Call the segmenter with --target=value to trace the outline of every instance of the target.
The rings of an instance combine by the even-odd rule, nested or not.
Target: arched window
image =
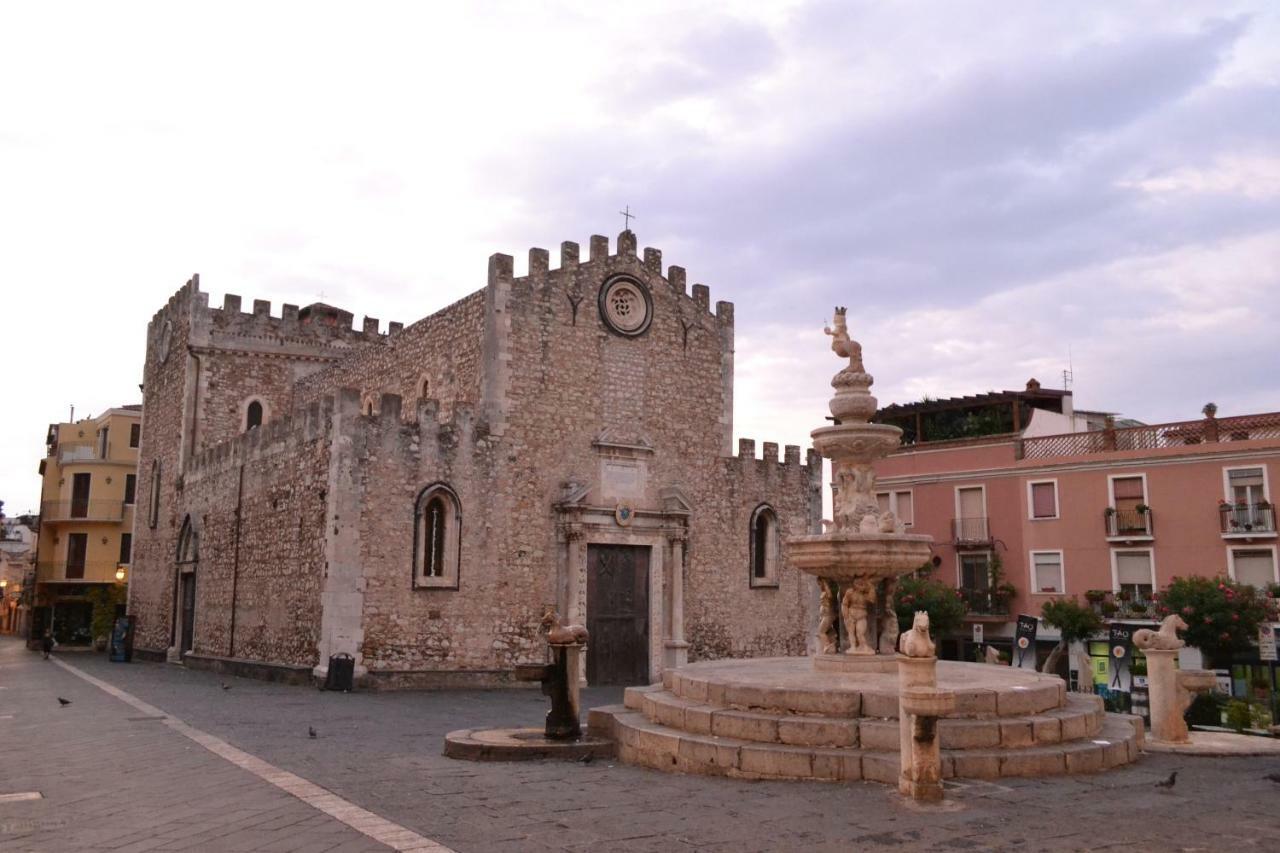
[[[362,414],[368,416],[372,416],[378,413],[378,397],[373,393],[367,393],[362,397],[361,410]]]
[[[755,509],[751,517],[749,532],[750,570],[750,586],[755,587],[772,587],[778,585],[777,572],[779,549],[778,527],[776,513],[768,504],[762,504]]]
[[[459,570],[461,546],[461,511],[456,495],[448,485],[437,483],[421,491],[415,504],[413,586],[418,587],[457,589],[459,585]]]
[[[263,405],[257,400],[252,400],[247,406],[245,420],[245,431],[253,429],[261,425],[263,421]]]
[[[179,533],[175,558],[175,576],[173,629],[172,644],[179,659],[194,648],[194,630],[196,619],[196,572],[199,550],[199,537],[188,515],[184,520]]]
[[[425,377],[420,379],[419,388],[419,399],[425,399],[429,398],[430,390],[430,379]]]
[[[158,522],[160,503],[161,464],[158,459],[152,461],[148,509],[148,524],[149,528],[155,528]]]

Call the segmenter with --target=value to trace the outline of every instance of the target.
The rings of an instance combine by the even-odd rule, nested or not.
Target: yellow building
[[[85,645],[93,643],[92,618],[95,590],[117,590],[123,603],[123,586],[131,559],[137,461],[141,424],[141,405],[113,408],[95,418],[49,425],[47,452],[38,469],[43,478],[37,557],[35,608],[32,618],[32,639],[38,639],[51,626],[58,644]]]

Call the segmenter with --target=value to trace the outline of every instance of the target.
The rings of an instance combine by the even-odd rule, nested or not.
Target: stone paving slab
[[[110,664],[101,656],[72,657],[74,665],[243,750],[397,824],[461,851],[635,851],[998,850],[1171,850],[1275,847],[1280,786],[1262,777],[1280,770],[1280,759],[1147,755],[1134,767],[1072,778],[971,780],[946,785],[952,811],[912,809],[886,787],[875,783],[759,782],[665,774],[606,761],[487,764],[454,761],[441,755],[444,734],[462,726],[534,725],[546,715],[546,699],[533,689],[338,694],[197,672],[166,664]],[[203,797],[230,811],[264,805],[262,796],[238,804],[233,775],[188,773],[178,762],[154,760],[145,764],[165,810],[196,808],[191,821],[205,820]],[[86,834],[122,806],[99,785],[73,787],[54,815]],[[136,730],[158,739],[166,757],[175,751],[155,722],[119,722],[108,736],[77,741],[101,760],[119,738],[132,751],[127,734]],[[266,832],[290,814],[287,794],[284,800],[240,819],[256,819]],[[621,702],[621,690],[586,689],[583,707]],[[1174,790],[1153,787],[1173,769],[1181,771]],[[164,794],[186,783],[200,794],[193,798]],[[59,739],[32,726],[24,737]],[[216,825],[203,824],[204,838],[217,838]],[[0,806],[4,820],[20,805]],[[32,743],[23,765],[42,748]],[[164,828],[181,831],[184,817]],[[306,735],[309,724],[319,731],[314,741]],[[142,716],[122,706],[121,717]]]

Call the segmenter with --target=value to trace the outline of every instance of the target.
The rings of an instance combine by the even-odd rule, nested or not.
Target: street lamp
[[[124,564],[118,564],[115,574],[115,580],[118,582],[122,582],[125,578],[126,570]]]

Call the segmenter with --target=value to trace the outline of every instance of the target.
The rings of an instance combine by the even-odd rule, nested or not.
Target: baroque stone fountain
[[[898,577],[919,569],[930,557],[932,537],[904,533],[903,525],[891,511],[881,511],[876,498],[874,463],[900,446],[901,429],[890,425],[869,423],[879,404],[869,391],[874,380],[863,364],[861,346],[848,335],[845,307],[837,307],[832,326],[823,330],[832,338],[831,349],[850,363],[831,380],[836,392],[829,405],[836,424],[814,430],[811,434],[817,453],[831,461],[834,486],[833,520],[822,534],[794,537],[787,544],[790,564],[819,579],[821,601],[816,666],[820,669],[845,669],[863,666],[855,661],[831,657],[839,651],[838,615],[848,638],[847,656],[881,657],[880,661],[868,661],[872,669],[891,665],[899,634],[893,599]]]
[[[871,780],[886,783],[919,800],[940,800],[944,777],[993,778],[1091,772],[1136,761],[1144,736],[1140,719],[1104,713],[1101,697],[1067,692],[1061,677],[1005,666],[938,660],[925,612],[918,612],[901,642],[892,600],[899,578],[922,567],[931,556],[931,537],[905,533],[900,521],[877,505],[873,464],[900,446],[900,429],[870,422],[877,408],[859,344],[848,336],[845,308],[837,308],[829,334],[833,351],[849,362],[831,381],[837,392],[829,405],[837,423],[811,432],[816,451],[833,462],[834,518],[821,534],[791,537],[783,544],[787,566],[816,577],[821,601],[816,653],[811,657],[704,660],[664,670],[661,684],[627,688],[623,703],[590,710],[589,733],[613,740],[621,761],[665,771],[760,779]],[[842,653],[840,624],[849,643]]]

